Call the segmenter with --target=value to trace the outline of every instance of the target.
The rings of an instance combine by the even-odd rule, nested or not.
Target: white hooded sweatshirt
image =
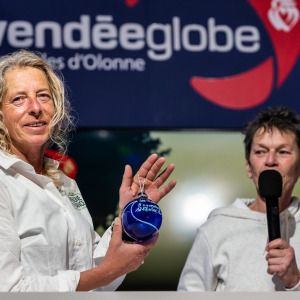
[[[287,290],[280,281],[277,274],[271,275],[267,273],[267,265],[265,248],[267,244],[268,233],[267,226],[267,218],[265,213],[253,211],[247,206],[256,199],[243,199],[237,198],[233,204],[226,208],[220,208],[211,212],[206,223],[201,226],[197,231],[197,235],[188,257],[180,278],[178,288],[179,291],[251,291],[255,292],[270,291],[282,291]],[[297,198],[293,196],[290,206],[280,214],[281,238],[288,242],[294,249],[299,269],[300,257],[300,217],[299,202]],[[291,290],[300,290],[300,284],[299,284]]]

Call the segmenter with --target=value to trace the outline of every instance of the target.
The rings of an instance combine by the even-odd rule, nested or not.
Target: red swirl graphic
[[[300,31],[299,8],[300,0],[272,0],[268,1],[256,0],[248,0],[262,21],[269,35],[273,45],[275,54],[276,67],[278,75],[275,80],[274,73],[273,59],[269,58],[263,63],[255,67],[240,74],[234,76],[223,78],[213,78],[193,77],[190,81],[191,86],[195,89],[195,91],[208,100],[213,103],[226,108],[235,109],[246,109],[254,107],[261,104],[267,100],[272,90],[273,83],[276,79],[276,87],[279,88],[286,79],[294,66],[300,54]]]
[[[195,77],[191,78],[190,84],[198,93],[211,102],[220,106],[231,109],[248,109],[261,104],[267,99],[271,92],[274,79],[273,76],[274,71],[272,58],[268,58],[266,61],[252,69],[244,73],[224,78],[209,78]]]

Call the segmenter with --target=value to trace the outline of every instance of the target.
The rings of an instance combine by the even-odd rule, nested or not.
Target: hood
[[[261,222],[267,224],[267,219],[266,214],[261,212],[253,211],[248,207],[249,204],[255,201],[255,199],[243,198],[237,198],[229,207],[221,208],[216,209],[211,212],[208,219],[212,219],[219,216],[225,216],[233,218],[237,218],[258,221],[256,222]],[[295,224],[296,222],[300,222],[299,201],[297,197],[292,197],[292,200],[290,206],[280,213],[280,218],[281,232],[282,238],[288,241],[290,236],[289,231],[289,225]]]
[[[247,206],[256,200],[253,198],[237,198],[230,206],[222,208],[217,208],[211,212],[208,218],[212,218],[220,215],[234,217],[239,218],[243,218],[259,220],[265,220],[267,214],[261,212],[253,211]],[[292,200],[290,206],[282,212],[280,213],[280,217],[294,218],[296,214],[299,210],[299,201],[297,197],[292,197]]]

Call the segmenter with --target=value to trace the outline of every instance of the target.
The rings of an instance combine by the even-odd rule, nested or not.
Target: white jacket
[[[0,291],[75,291],[80,278],[80,272],[92,268],[103,260],[111,237],[111,232],[109,228],[101,239],[93,229],[92,220],[75,181],[62,174],[64,184],[59,192],[50,179],[44,176],[36,174],[32,166],[17,158],[8,156],[0,151]],[[101,290],[115,290],[125,277],[121,277],[109,285]]]
[[[232,205],[227,208],[220,208],[213,211],[208,218],[207,222],[198,229],[197,235],[181,275],[178,287],[178,291],[251,291],[255,292],[270,291],[278,291],[285,290],[277,275],[269,275],[267,272],[268,265],[265,259],[266,254],[265,250],[268,236],[266,214],[250,210],[247,206],[256,199],[237,199]],[[300,215],[298,199],[294,197],[289,207],[280,214],[281,232],[281,237],[289,243],[294,249],[299,269],[300,265]],[[300,284],[299,284],[291,290],[300,290]]]

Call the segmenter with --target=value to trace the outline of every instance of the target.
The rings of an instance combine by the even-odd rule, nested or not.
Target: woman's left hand
[[[158,158],[157,154],[152,154],[142,165],[139,170],[137,174],[132,178],[132,168],[128,165],[126,165],[121,186],[119,191],[120,199],[119,201],[120,213],[121,214],[125,206],[131,201],[137,198],[140,191],[140,184],[143,186],[143,182],[144,184],[144,188],[143,192],[146,193],[149,199],[157,203],[174,188],[176,184],[176,180],[172,180],[159,190],[159,188],[164,184],[175,168],[174,164],[169,164],[163,172],[157,176],[165,162],[165,158],[162,157]],[[139,185],[139,178],[141,180]],[[145,177],[146,178],[145,183],[144,182]]]
[[[277,273],[282,284],[287,288],[291,289],[299,283],[300,276],[300,272],[297,266],[294,248],[290,246],[287,242],[280,238],[272,241],[267,245],[266,250],[269,253],[265,256],[268,263],[268,267],[267,272],[271,274]]]

